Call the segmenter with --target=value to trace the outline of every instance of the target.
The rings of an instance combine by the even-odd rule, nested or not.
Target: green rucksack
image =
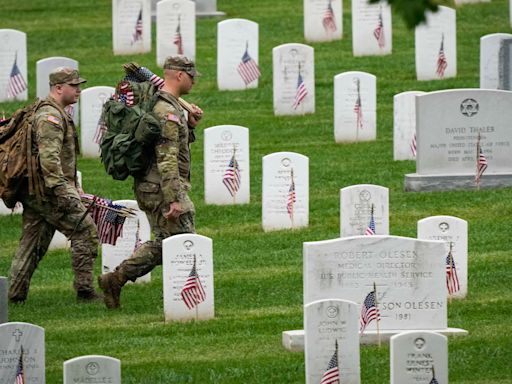
[[[123,81],[117,86],[116,96],[104,103],[101,120],[107,128],[100,145],[101,159],[107,173],[117,180],[125,180],[129,175],[137,177],[145,174],[149,166],[152,155],[152,144],[161,136],[161,124],[158,117],[152,111],[158,99],[158,90],[155,86],[148,82],[139,83],[135,82]],[[130,101],[126,103],[127,96]],[[134,102],[131,106],[126,105]]]

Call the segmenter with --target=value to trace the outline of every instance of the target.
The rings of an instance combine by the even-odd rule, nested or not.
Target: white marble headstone
[[[376,139],[376,76],[364,72],[352,71],[339,74],[334,77],[334,134],[336,142],[359,141],[367,141]]]
[[[375,235],[389,235],[389,189],[382,186],[367,184],[359,184],[340,189],[340,237],[364,235],[370,223],[372,206],[374,210],[373,214],[375,225]]]
[[[96,355],[87,355],[71,359],[64,362],[63,367],[64,384],[101,383],[121,384],[121,364],[120,360],[108,356]]]
[[[23,208],[21,203],[18,203],[17,206],[14,207],[14,209],[7,208],[2,200],[0,198],[0,216],[3,215],[20,214],[23,212]]]
[[[244,19],[229,19],[217,23],[217,82],[219,90],[241,90],[257,87],[260,70],[258,65],[259,59],[259,29],[258,24],[252,21]]]
[[[503,40],[508,39],[512,39],[512,34],[502,33],[484,35],[480,39],[480,88],[491,89],[500,89],[499,83],[500,75],[500,67],[499,63]]]
[[[9,29],[0,29],[0,102],[15,100],[28,100],[27,55],[27,42],[26,33],[17,30]]]
[[[391,9],[386,0],[376,4],[369,4],[367,0],[352,0],[352,28],[353,56],[380,55],[385,55],[392,53],[392,32]]]
[[[6,277],[0,276],[0,324],[2,323],[6,323],[8,320],[8,286],[9,288],[8,280]]]
[[[151,51],[151,15],[150,2],[145,0],[112,0],[113,12],[112,10],[113,46],[114,55],[122,55],[144,53]]]
[[[273,48],[273,103],[275,115],[299,115],[315,112],[315,83],[314,60],[314,49],[309,46],[301,44],[284,44]]]
[[[416,160],[416,155],[417,142],[416,133],[416,103],[415,96],[426,93],[419,91],[409,91],[394,95],[393,102],[393,121],[394,125],[393,132],[393,138],[394,160]]]
[[[417,384],[422,384],[433,383],[434,374],[437,383],[448,383],[448,341],[447,337],[438,333],[425,331],[408,331],[392,336],[390,340],[390,368],[391,384],[402,384],[406,383]]]
[[[198,16],[201,17],[222,16],[226,14],[225,13],[221,11],[217,10],[217,0],[193,0],[196,2],[197,12]]]
[[[304,32],[305,40],[309,42],[317,42],[337,40],[342,38],[343,32],[343,9],[342,0],[304,0]]]
[[[446,242],[446,247],[445,251],[442,255],[438,255],[441,259],[446,260],[450,247],[450,242],[452,245],[452,255],[455,265],[454,275],[456,274],[459,284],[460,290],[449,295],[449,297],[456,298],[463,298],[467,296],[468,286],[468,224],[466,220],[451,216],[431,216],[418,221],[417,225],[418,239],[435,240],[441,240]]]
[[[80,127],[81,143],[81,149],[83,157],[91,157],[100,158],[100,149],[99,145],[101,136],[101,130],[98,124],[101,116],[103,104],[114,94],[115,88],[107,86],[93,86],[82,91],[81,96],[82,106]]]
[[[204,129],[204,175],[205,203],[210,204],[226,205],[229,204],[246,204],[250,202],[250,180],[249,157],[249,129],[244,127],[233,125],[222,125]]]
[[[263,157],[262,227],[264,231],[284,229],[291,229],[308,226],[309,218],[309,161],[308,157],[297,153],[289,152],[278,152]]]
[[[0,378],[2,378],[2,383],[10,384],[15,382],[18,365],[22,349],[23,351],[23,363],[25,383],[41,384],[45,384],[45,332],[42,327],[28,323],[20,322],[11,322],[9,323],[0,324],[0,344],[4,357],[0,361]]]
[[[349,384],[360,384],[360,347],[358,330],[359,322],[360,307],[354,302],[343,300],[332,299],[316,301],[304,306],[304,331],[306,379],[307,384],[319,384],[335,352],[337,341],[338,349],[338,363],[340,383]]]
[[[427,22],[416,27],[415,34],[415,48],[416,74],[418,80],[434,80],[455,77],[457,72],[457,56],[456,33],[456,11],[451,8],[440,6],[438,13],[427,12]]]
[[[163,240],[163,288],[165,321],[176,321],[205,320],[214,318],[214,293],[213,248],[211,238],[194,234],[179,234]],[[182,296],[182,291],[190,275],[194,264],[194,259],[196,263],[196,272],[204,292],[204,301],[190,308],[185,303]]]
[[[357,236],[345,238],[304,243],[304,303],[326,299],[338,298],[352,301],[361,304],[376,284],[378,309],[380,313],[380,330],[443,329],[447,328],[447,298],[445,278],[445,265],[444,260],[436,256],[445,252],[444,243],[440,241],[431,241],[393,236]],[[367,325],[366,330],[375,330],[376,326],[374,321]]]
[[[196,47],[196,33],[195,2],[188,0],[164,0],[157,3],[156,22],[156,35],[157,41],[156,45],[157,57],[157,65],[161,68],[168,56],[182,54],[195,61]]]
[[[117,266],[127,259],[131,257],[138,246],[149,240],[151,235],[149,222],[145,213],[139,209],[137,202],[134,200],[119,200],[112,203],[125,206],[134,210],[137,216],[126,218],[123,227],[122,236],[117,239],[115,246],[110,244],[102,244],[102,273],[113,272]],[[146,283],[151,281],[151,271],[149,273],[136,279],[135,283]]]

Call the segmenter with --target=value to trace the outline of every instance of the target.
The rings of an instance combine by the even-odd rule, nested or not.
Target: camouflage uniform
[[[45,254],[56,229],[65,234],[68,238],[73,235],[71,239],[72,267],[75,274],[74,287],[79,298],[89,299],[95,294],[93,286],[93,266],[97,253],[98,241],[95,224],[88,214],[82,219],[86,210],[80,199],[76,186],[76,158],[79,151],[77,133],[71,117],[61,108],[53,98],[48,97],[42,107],[38,109],[34,117],[34,141],[39,154],[41,172],[44,183],[44,198],[40,202],[26,191],[19,197],[23,205],[23,227],[19,247],[11,263],[9,297],[11,301],[17,302],[24,301],[27,297],[31,278],[39,262]]]

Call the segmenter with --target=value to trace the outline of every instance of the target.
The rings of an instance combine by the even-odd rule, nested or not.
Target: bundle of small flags
[[[82,201],[86,206],[97,227],[98,236],[102,244],[116,245],[118,237],[122,236],[124,222],[127,217],[131,217],[135,214],[133,210],[122,205],[114,204],[111,200],[90,194],[82,194],[81,197]]]

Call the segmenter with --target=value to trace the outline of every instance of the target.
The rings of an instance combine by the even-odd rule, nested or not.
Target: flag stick
[[[453,242],[450,242],[449,245],[449,254],[450,272],[450,276],[453,276],[453,259],[452,250]],[[448,296],[449,298],[449,304],[451,304],[452,300],[452,296],[449,292]]]
[[[480,134],[479,132],[477,140],[476,157],[476,185],[478,191],[480,188],[479,166],[480,147]]]
[[[381,343],[381,339],[379,323],[380,319],[380,318],[379,314],[376,319],[377,332],[378,340],[378,346],[380,349]],[[378,305],[377,296],[376,285],[374,281],[373,285],[374,289],[375,301],[375,305],[378,312]]]
[[[237,190],[232,191],[234,192],[232,196],[233,198],[233,205],[237,204],[236,203],[236,196]],[[233,158],[235,159],[234,162],[236,162],[235,153],[236,155],[236,147],[234,143],[233,144]],[[247,89],[247,84],[246,87]]]

